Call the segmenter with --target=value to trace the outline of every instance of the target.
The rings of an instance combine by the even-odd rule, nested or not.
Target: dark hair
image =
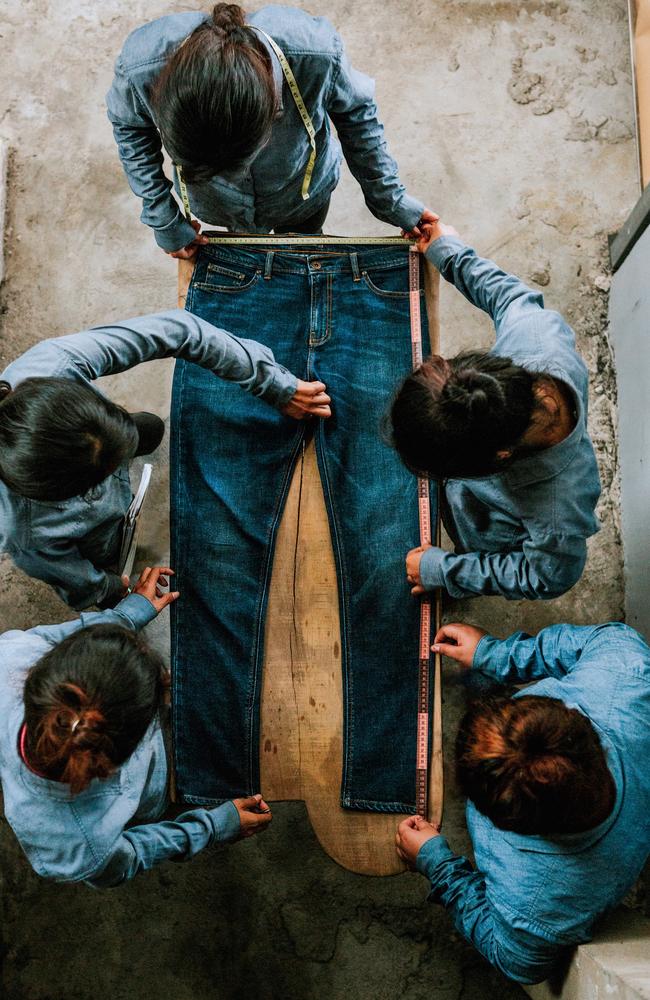
[[[31,765],[45,777],[70,784],[71,793],[76,794],[86,788],[94,778],[105,778],[130,756],[144,736],[160,706],[165,686],[163,663],[137,634],[120,626],[100,624],[83,629],[68,637],[46,654],[29,670],[24,689],[24,703],[28,758]]]
[[[138,442],[138,431],[130,415],[86,384],[62,378],[35,377],[26,379],[13,390],[6,382],[0,383],[0,480],[15,493],[31,499],[56,501],[83,494],[101,482],[120,465],[134,456]]]
[[[526,696],[518,698],[497,697],[478,702],[472,706],[461,721],[456,744],[456,771],[461,790],[498,828],[525,834],[566,834],[590,829],[605,818],[613,805],[614,785],[600,741],[589,719],[576,709],[569,708],[559,700],[547,697]]]
[[[244,11],[236,4],[219,3],[214,7],[211,18],[200,24],[170,58],[152,86],[151,98],[157,124],[164,144],[173,162],[182,168],[184,177],[189,181],[205,180],[217,174],[239,170],[247,163],[268,137],[277,111],[277,101],[271,58],[259,35],[245,23]]]
[[[509,358],[487,353],[465,352],[447,360],[437,355],[430,357],[404,379],[395,396],[390,411],[391,440],[405,465],[415,472],[422,472],[434,477],[464,478],[490,475],[505,466],[497,457],[497,451],[514,448],[530,424],[536,405],[533,387],[538,376],[517,365]]]

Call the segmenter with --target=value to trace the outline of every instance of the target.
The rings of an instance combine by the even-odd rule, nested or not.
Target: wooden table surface
[[[372,875],[393,875],[405,869],[395,852],[394,834],[401,817],[395,814],[367,813],[341,808],[339,797],[341,780],[343,715],[338,598],[334,558],[313,441],[307,444],[297,462],[277,538],[266,621],[261,709],[260,752],[261,790],[268,801],[304,800],[314,830],[323,849],[338,863],[354,872]],[[426,268],[426,295],[432,346],[438,343],[438,274],[433,268]],[[183,307],[192,271],[192,262],[179,261],[179,306]],[[429,794],[436,809],[443,785],[438,777]]]

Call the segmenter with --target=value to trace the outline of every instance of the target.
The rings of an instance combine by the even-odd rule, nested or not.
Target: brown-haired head
[[[136,633],[117,625],[95,625],[72,634],[38,661],[29,671],[24,688],[26,747],[29,762],[35,770],[47,778],[69,784],[71,794],[75,795],[84,790],[94,778],[106,778],[131,755],[151,724],[163,699],[166,675],[159,658]]]
[[[530,424],[536,404],[534,392],[535,376],[508,358],[482,352],[465,352],[447,360],[438,355],[429,357],[403,380],[394,397],[390,412],[392,442],[405,465],[413,471],[426,473],[432,477],[466,478],[490,475],[505,466],[500,453],[513,451]]]
[[[525,696],[517,698],[494,698],[474,703],[461,722],[456,743],[456,766],[458,781],[465,795],[498,827],[524,834],[550,835],[580,832],[590,829],[606,818],[613,806],[615,789],[602,746],[589,719],[576,709],[569,708],[559,700],[546,697]]]
[[[212,17],[199,25],[169,59],[153,84],[151,96],[156,122],[166,148],[173,162],[182,167],[184,176],[189,182],[201,182],[219,174],[233,174],[244,169],[269,137],[278,106],[271,58],[258,32],[246,23],[243,9],[235,4],[218,3],[213,10]]]

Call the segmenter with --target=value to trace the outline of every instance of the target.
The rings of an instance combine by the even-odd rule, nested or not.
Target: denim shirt
[[[106,779],[94,779],[87,789],[72,797],[68,785],[39,777],[24,764],[17,746],[24,719],[23,688],[27,670],[67,636],[95,624],[116,624],[137,632],[157,615],[150,601],[134,593],[123,600],[115,610],[84,614],[75,621],[23,631],[15,630],[0,635],[0,773],[6,817],[32,867],[40,876],[63,882],[84,881],[95,887],[113,887],[166,860],[185,861],[214,842],[232,840],[239,834],[239,817],[231,801],[211,810],[195,809],[179,815],[175,821],[156,822],[167,806],[167,763],[159,721],[154,722],[130,758]]]
[[[451,851],[444,837],[436,837],[421,846],[416,868],[431,881],[430,899],[447,907],[457,928],[493,964],[511,978],[531,984],[549,976],[565,948],[591,940],[593,923],[621,900],[642,871],[650,850],[650,650],[638,633],[623,624],[614,623],[598,626],[555,625],[541,631],[534,639],[520,632],[503,641],[487,636],[479,642],[472,667],[504,683],[538,682],[514,696],[543,696],[557,699],[587,715],[602,743],[616,787],[615,807],[605,821],[589,832],[552,837],[526,836],[499,829],[468,802],[467,822],[474,849],[477,869]]]
[[[307,202],[300,191],[312,147],[276,56],[261,33],[260,39],[270,53],[280,105],[280,116],[274,124],[270,143],[260,151],[248,169],[236,181],[216,177],[205,183],[187,185],[192,212],[204,222],[246,232],[267,231],[279,225],[306,219],[325,204],[340,178],[341,145],[349,168],[361,186],[369,209],[379,220],[410,230],[422,214],[424,204],[408,196],[399,180],[397,165],[389,153],[374,99],[374,81],[350,66],[340,38],[329,21],[289,6],[269,5],[247,16],[248,25],[261,29],[276,41],[288,59],[316,133],[317,155]],[[141,221],[153,229],[158,246],[174,252],[196,236],[171,193],[171,183],[164,174],[161,141],[150,99],[151,86],[174,51],[207,16],[202,11],[167,15],[142,26],[128,37],[116,62],[114,81],[106,99],[118,151],[131,189],[143,202]],[[335,126],[339,142],[332,136],[330,121]]]
[[[222,378],[238,383],[243,389],[281,408],[295,393],[297,379],[275,360],[269,348],[250,340],[240,339],[183,310],[172,310],[90,329],[81,333],[42,341],[9,365],[0,377],[14,387],[26,378],[38,376],[61,377],[88,384],[98,377],[124,371],[142,362],[165,357],[177,357],[198,364]],[[25,572],[52,585],[67,604],[79,609],[102,601],[122,589],[119,577],[104,568],[119,549],[123,517],[131,500],[128,466],[123,466],[87,494],[62,501],[34,501],[14,494],[0,480],[0,545]]]
[[[445,480],[442,501],[443,520],[455,547],[455,555],[435,547],[425,552],[419,565],[422,583],[426,590],[442,587],[454,598],[478,595],[500,595],[509,599],[549,599],[565,593],[580,579],[586,560],[586,539],[600,529],[594,512],[601,492],[596,456],[587,430],[588,372],[576,349],[575,335],[559,313],[544,308],[543,297],[454,237],[442,237],[431,244],[426,254],[442,274],[472,303],[489,314],[496,327],[496,341],[491,353],[508,357],[528,371],[546,373],[568,385],[575,399],[576,421],[573,431],[559,444],[514,461],[501,473],[482,478]]]

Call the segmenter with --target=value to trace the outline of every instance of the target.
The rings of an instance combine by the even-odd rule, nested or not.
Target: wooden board
[[[337,582],[328,522],[313,442],[308,443],[297,463],[277,537],[266,622],[261,708],[260,752],[261,790],[269,801],[304,800],[315,833],[327,854],[347,869],[363,874],[380,875],[396,874],[405,869],[395,852],[394,837],[400,815],[346,811],[340,805],[343,712]],[[438,273],[427,267],[427,304],[432,344],[438,344]],[[442,811],[440,759],[436,761],[430,785],[431,816]],[[181,261],[179,269],[179,306],[183,306],[192,271],[192,262]]]

